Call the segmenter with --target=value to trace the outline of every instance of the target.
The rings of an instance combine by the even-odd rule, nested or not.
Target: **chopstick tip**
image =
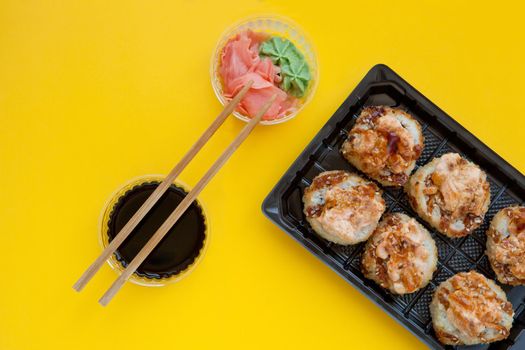
[[[109,303],[111,299],[111,298],[106,297],[106,295],[105,295],[99,299],[98,302],[101,306],[106,307]]]
[[[71,287],[77,292],[78,292],[82,291],[85,285],[85,284],[82,277],[81,279],[77,280],[73,286]]]

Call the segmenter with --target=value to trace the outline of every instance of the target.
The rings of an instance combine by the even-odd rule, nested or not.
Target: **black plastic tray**
[[[377,304],[431,348],[436,349],[463,348],[446,346],[439,343],[432,328],[428,304],[437,285],[458,272],[475,269],[490,278],[495,278],[485,254],[485,232],[494,214],[500,209],[513,204],[523,204],[525,200],[525,177],[385,65],[376,65],[369,72],[290,167],[264,201],[262,208],[266,216],[334,270],[342,277]],[[388,105],[405,109],[421,123],[425,138],[425,146],[417,165],[421,166],[433,158],[452,151],[457,152],[476,163],[487,173],[491,187],[491,204],[483,225],[469,236],[458,239],[450,239],[438,233],[418,217],[410,207],[402,190],[383,187],[388,212],[403,212],[419,220],[431,233],[436,242],[439,256],[438,268],[430,284],[421,290],[405,296],[392,295],[363,276],[359,268],[360,256],[364,244],[344,247],[327,241],[315,234],[306,221],[302,211],[302,194],[305,187],[309,186],[313,178],[322,171],[339,169],[356,171],[339,153],[340,147],[363,107],[370,105]],[[514,324],[508,339],[487,345],[472,346],[467,349],[510,349],[514,350],[525,349],[525,287],[502,286],[513,305],[515,312]]]

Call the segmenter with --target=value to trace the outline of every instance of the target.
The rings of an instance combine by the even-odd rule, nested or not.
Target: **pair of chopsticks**
[[[76,291],[81,291],[97,272],[108,258],[113,254],[166,191],[182,171],[202,148],[208,140],[218,129],[241,101],[254,82],[250,80],[225,107],[222,111],[180,161],[157,187],[144,203],[90,266],[73,286]],[[106,306],[135,271],[184,213],[212,178],[226,162],[240,145],[244,141],[259,122],[275,100],[275,95],[264,104],[255,117],[251,119],[195,186],[185,197],[134,258],[106,292],[99,300],[100,305]]]

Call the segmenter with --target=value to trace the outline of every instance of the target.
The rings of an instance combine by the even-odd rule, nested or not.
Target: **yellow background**
[[[318,348],[422,349],[426,346],[261,215],[260,204],[289,165],[371,67],[384,62],[521,171],[525,173],[525,154],[523,144],[524,22],[520,5],[499,1],[486,8],[481,2],[443,1],[343,1],[339,2],[273,1],[10,1],[0,1],[0,349],[91,349],[206,348],[311,349]],[[96,301],[117,275],[106,265],[81,295],[74,292],[70,286],[100,251],[97,236],[98,216],[106,199],[119,185],[140,174],[167,173],[222,108],[212,92],[209,75],[210,55],[221,33],[236,20],[261,12],[283,14],[298,22],[309,35],[317,49],[320,68],[320,84],[312,103],[294,120],[278,126],[259,127],[200,195],[209,212],[213,238],[206,257],[190,277],[175,285],[154,289],[127,284],[106,309]],[[193,185],[244,124],[232,117],[180,178]]]

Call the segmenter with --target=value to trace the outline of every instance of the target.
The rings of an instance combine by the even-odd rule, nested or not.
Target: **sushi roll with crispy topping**
[[[447,345],[471,345],[483,343],[489,343],[505,339],[509,336],[512,325],[514,312],[511,303],[507,301],[505,292],[491,280],[476,272],[472,271],[459,273],[440,284],[434,293],[430,308],[434,330],[439,341]]]
[[[386,215],[367,242],[362,258],[362,270],[365,277],[371,279],[394,294],[405,294],[414,292],[428,284],[437,266],[437,249],[434,241],[429,232],[413,218],[401,213]]]
[[[417,214],[440,232],[450,237],[461,237],[467,235],[480,226],[488,209],[490,198],[490,187],[485,173],[476,165],[455,153],[449,153],[434,159],[429,163],[418,169],[410,178],[405,187],[411,205]]]
[[[385,186],[403,186],[407,181],[422,151],[424,144],[424,139],[420,124],[409,114],[401,109],[382,106],[373,106],[364,108],[355,123],[341,149],[342,155],[355,167],[373,179]]]
[[[487,249],[486,253],[499,281],[502,283],[512,285],[525,285],[525,207],[520,206],[501,209],[494,217],[487,232]]]
[[[385,209],[385,202],[377,185],[355,174],[340,170],[324,172],[315,177],[311,185],[305,189],[303,197],[304,207],[304,213],[313,230],[322,237],[332,242],[344,245],[355,244],[367,240],[376,227]]]

